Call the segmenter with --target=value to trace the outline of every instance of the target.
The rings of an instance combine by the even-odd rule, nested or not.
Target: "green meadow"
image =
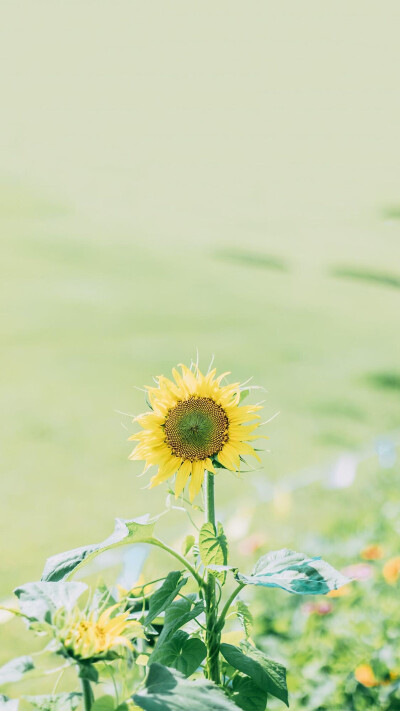
[[[128,235],[110,235],[92,225],[79,224],[66,210],[26,194],[8,193],[8,211],[3,220],[3,371],[2,388],[3,414],[1,539],[4,544],[1,594],[6,597],[15,585],[39,577],[46,555],[106,536],[114,516],[131,517],[144,510],[154,512],[163,505],[164,493],[146,490],[147,477],[137,479],[141,464],[129,462],[131,417],[145,409],[143,387],[156,373],[168,375],[175,364],[197,358],[206,370],[213,356],[218,369],[230,369],[234,378],[251,381],[265,389],[252,392],[255,400],[265,400],[265,419],[278,415],[263,428],[269,439],[258,476],[274,484],[307,468],[321,468],[321,478],[328,462],[343,452],[368,445],[378,436],[400,428],[399,394],[400,390],[398,310],[400,291],[393,281],[400,248],[396,224],[386,224],[377,215],[367,227],[361,271],[359,253],[350,240],[335,254],[310,264],[296,235],[284,245],[272,238],[232,247],[226,243],[155,245]],[[219,488],[225,507],[235,506],[235,498],[255,495],[251,472],[244,475]],[[376,255],[386,239],[387,264],[376,266]]]
[[[354,2],[321,4],[311,0],[290,9],[267,3],[204,3],[197,8],[179,1],[170,8],[152,2],[81,3],[3,3],[7,22],[0,22],[0,41],[7,71],[1,70],[0,165],[1,320],[0,603],[9,604],[14,587],[40,578],[47,556],[108,537],[115,517],[129,518],[166,509],[166,486],[150,491],[140,463],[130,462],[132,418],[146,408],[142,387],[181,362],[230,371],[233,381],[252,379],[252,400],[265,402],[262,462],[236,476],[222,471],[216,482],[219,518],[231,529],[239,557],[241,538],[260,532],[263,552],[287,546],[324,555],[339,567],[356,559],[362,547],[380,537],[389,556],[399,555],[393,538],[400,427],[400,219],[397,67],[399,63],[398,4],[370,7]],[[294,609],[276,594],[276,620],[258,600],[257,634],[281,636],[279,653],[289,665],[299,638],[287,621]],[[365,599],[360,589],[337,619],[345,630],[355,608],[366,611],[352,633],[357,639],[378,606],[393,620],[391,591],[377,574]],[[17,621],[0,618],[0,663],[40,647]],[[306,629],[306,648],[294,658],[293,689],[307,666],[307,679],[314,679],[314,638],[328,657],[337,629]],[[357,461],[355,482],[338,490],[330,488],[330,475],[337,462]],[[185,517],[172,510],[159,521],[160,536],[179,545]],[[345,676],[340,637],[334,671],[338,689]],[[386,470],[377,452],[382,441],[394,449]],[[318,701],[296,697],[300,708],[319,709]],[[24,694],[44,689],[37,681],[24,685]],[[368,709],[364,696],[354,711]]]

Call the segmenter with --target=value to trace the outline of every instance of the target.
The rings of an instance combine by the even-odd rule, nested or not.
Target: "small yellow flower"
[[[143,629],[139,622],[132,620],[128,620],[129,611],[113,615],[120,605],[118,604],[109,607],[100,614],[95,611],[88,614],[76,608],[66,616],[57,636],[67,652],[76,659],[91,659],[96,658],[100,659],[108,652],[121,646],[133,650],[131,639],[144,637]]]
[[[347,596],[352,593],[351,592],[351,585],[348,583],[337,589],[332,590],[328,592],[326,596],[332,598],[338,598]]]
[[[378,560],[383,557],[384,553],[382,546],[378,544],[370,544],[361,551],[361,557],[365,560]]]
[[[136,584],[129,588],[125,588],[119,584],[116,585],[117,590],[119,595],[118,599],[121,600],[127,597],[141,597],[145,594],[149,594],[151,590],[152,586],[151,584],[146,584],[143,574],[140,574],[139,578],[136,583]]]
[[[370,665],[366,664],[360,664],[356,669],[354,673],[357,681],[361,684],[366,687],[374,687],[379,685],[379,681],[377,680],[373,671]]]
[[[399,578],[400,572],[400,555],[391,559],[386,562],[383,568],[383,575],[387,583],[394,585]]]
[[[174,368],[172,372],[174,381],[162,376],[157,377],[157,387],[147,387],[149,403],[152,411],[138,416],[135,420],[143,429],[129,438],[138,442],[129,459],[146,461],[145,470],[154,465],[158,467],[158,472],[151,480],[150,487],[161,484],[176,474],[175,495],[179,497],[189,480],[189,495],[191,502],[200,491],[206,470],[215,474],[215,466],[238,472],[243,455],[251,455],[260,458],[249,442],[258,438],[254,433],[259,424],[253,422],[260,417],[256,413],[262,408],[256,405],[240,406],[241,388],[240,383],[220,385],[227,372],[217,377],[215,368],[204,376],[196,365],[192,370],[181,364],[181,374]]]

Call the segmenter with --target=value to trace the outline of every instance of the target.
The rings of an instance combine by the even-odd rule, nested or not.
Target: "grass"
[[[359,280],[379,286],[392,287],[390,288],[400,289],[400,276],[396,274],[383,272],[374,271],[373,269],[369,269],[347,266],[338,266],[331,269],[331,274],[335,277],[355,280]]]

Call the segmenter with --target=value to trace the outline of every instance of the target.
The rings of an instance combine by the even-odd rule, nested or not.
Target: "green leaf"
[[[27,700],[30,704],[41,711],[75,711],[81,702],[81,693],[72,692],[70,693],[62,693],[53,695],[31,696],[24,696],[23,698]]]
[[[251,612],[246,603],[239,599],[236,603],[236,613],[241,623],[245,633],[246,637],[250,637],[253,624],[253,617]]]
[[[182,571],[171,571],[159,589],[154,593],[150,599],[148,615],[145,620],[145,624],[148,625],[163,611],[171,604],[181,589],[186,583],[188,578],[182,576]]]
[[[55,555],[49,558],[46,563],[42,576],[42,581],[58,581],[69,577],[83,565],[105,551],[122,545],[143,542],[147,540],[152,539],[155,523],[143,523],[143,516],[139,519],[126,520],[120,519],[116,519],[114,531],[107,539],[99,543],[85,546]]]
[[[303,554],[286,549],[272,552],[260,558],[250,576],[246,576],[236,571],[235,578],[245,584],[250,584],[268,587],[278,587],[295,594],[325,594],[346,584],[349,580],[329,564],[319,558],[311,558]]]
[[[155,648],[150,658],[154,663],[160,653],[162,645],[180,628],[204,612],[204,602],[199,601],[194,604],[196,595],[192,594],[188,596],[172,603],[165,613],[164,626]]]
[[[99,675],[97,670],[93,664],[89,662],[84,662],[80,661],[78,668],[79,668],[78,677],[82,679],[86,679],[95,683],[98,681]]]
[[[278,698],[288,705],[288,694],[286,682],[286,671],[285,667],[278,663],[271,660],[260,651],[248,643],[244,643],[243,646],[244,651],[232,645],[226,644],[221,644],[221,652],[226,661],[236,669],[250,677],[259,689]]]
[[[267,704],[267,700],[268,694],[256,685],[251,678],[240,675],[233,679],[232,686],[234,692],[232,698],[237,706],[241,708],[245,711],[265,711]]]
[[[0,694],[0,711],[18,711],[19,701],[18,699],[10,699],[9,697]]]
[[[62,607],[68,611],[72,609],[83,592],[88,589],[87,584],[80,582],[34,582],[22,586],[14,590],[15,595],[19,598],[20,611],[32,621],[43,622],[51,622],[52,616],[56,610]]]
[[[194,681],[187,680],[179,671],[157,664],[152,664],[146,682],[146,688],[134,695],[133,699],[138,706],[146,711],[182,711],[188,709],[192,711],[237,711],[237,707],[233,703],[213,682],[205,679]]]
[[[191,550],[195,543],[195,538],[194,536],[190,534],[191,535],[187,535],[182,546],[182,552],[184,556],[186,556],[190,550]]]
[[[160,646],[158,654],[156,652],[150,657],[149,664],[157,662],[169,667],[173,667],[179,670],[185,676],[190,676],[196,671],[206,656],[207,650],[205,645],[201,639],[194,637],[190,639],[188,634],[182,630],[178,630],[173,636]]]
[[[23,656],[14,659],[4,665],[5,666],[0,667],[0,685],[17,682],[21,680],[25,673],[26,673],[34,668],[34,663],[32,657],[28,656]]]
[[[204,566],[218,566],[227,564],[228,552],[226,538],[221,524],[218,523],[217,531],[212,523],[208,522],[201,527],[199,538],[199,547],[201,559]],[[217,578],[224,582],[225,578],[225,573],[214,572]],[[209,570],[215,571],[211,568]]]
[[[92,704],[91,711],[113,711],[115,707],[115,702],[114,698],[110,695],[104,695],[95,700],[96,701]]]

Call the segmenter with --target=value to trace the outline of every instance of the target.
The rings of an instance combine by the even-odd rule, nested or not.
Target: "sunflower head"
[[[173,381],[162,376],[157,377],[157,387],[147,387],[150,412],[140,415],[135,420],[143,429],[130,437],[138,443],[129,458],[145,461],[145,471],[151,466],[158,466],[158,472],[151,480],[151,486],[155,486],[176,475],[175,494],[180,495],[189,480],[189,494],[192,501],[201,489],[205,470],[215,474],[218,467],[238,471],[244,455],[249,454],[260,459],[249,442],[258,438],[255,433],[260,406],[240,406],[242,389],[240,383],[221,385],[228,372],[217,377],[215,369],[203,376],[197,366],[190,369],[182,364],[180,372],[173,368]]]
[[[64,610],[60,610],[58,617],[55,621],[58,628],[57,638],[67,654],[77,660],[86,660],[97,661],[115,653],[119,646],[133,650],[132,639],[144,637],[143,629],[139,622],[128,619],[130,612],[118,613],[119,603],[100,611],[85,612],[76,607],[66,615]]]

